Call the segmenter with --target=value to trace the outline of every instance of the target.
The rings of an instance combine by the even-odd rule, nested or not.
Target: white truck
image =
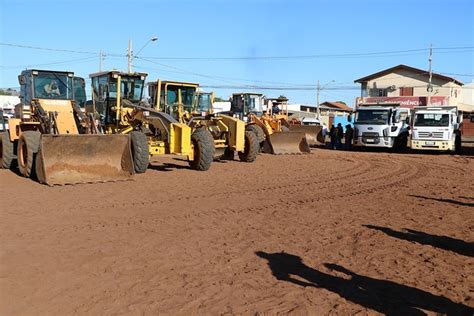
[[[415,150],[436,150],[453,152],[460,150],[461,144],[461,131],[460,129],[462,120],[456,106],[442,106],[440,107],[418,107],[414,109],[413,114],[411,130],[411,148]]]
[[[354,134],[353,147],[370,147],[393,148],[406,148],[408,144],[409,129],[410,109],[406,108],[401,108],[399,104],[359,104],[355,111],[354,130]]]

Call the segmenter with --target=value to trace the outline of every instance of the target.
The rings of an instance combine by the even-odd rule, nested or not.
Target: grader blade
[[[290,131],[295,132],[301,132],[305,133],[306,140],[309,146],[318,145],[324,142],[322,135],[322,128],[321,126],[299,125],[291,125],[290,127]]]
[[[306,140],[305,134],[301,132],[293,132],[284,132],[274,133],[268,136],[267,137],[263,147],[263,151],[269,153],[278,155],[283,154],[290,154],[311,153],[310,149]]]
[[[36,157],[36,171],[39,182],[49,185],[57,185],[114,181],[131,179],[134,174],[134,170],[129,135],[49,135],[43,134],[41,138],[39,150]]]

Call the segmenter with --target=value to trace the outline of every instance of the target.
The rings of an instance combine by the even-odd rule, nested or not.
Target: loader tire
[[[149,153],[148,140],[145,134],[141,132],[137,131],[130,132],[131,142],[131,146],[132,154],[134,169],[136,173],[145,173],[148,167],[149,163]]]
[[[214,140],[211,134],[207,129],[203,128],[199,128],[192,133],[191,140],[193,145],[194,155],[194,160],[189,161],[190,167],[195,170],[204,171],[208,170],[214,158],[215,148],[214,144]]]
[[[25,177],[29,178],[33,178],[36,176],[35,169],[35,165],[36,155],[39,149],[41,136],[41,133],[36,131],[26,131],[21,134],[18,143],[17,153],[18,155],[18,167],[21,174]]]
[[[230,161],[234,160],[235,153],[234,150],[233,150],[228,147],[226,147],[223,154],[220,159],[222,160],[226,160]]]
[[[248,125],[246,128],[247,131],[252,131],[257,137],[258,143],[261,144],[264,142],[265,138],[265,134],[263,130],[260,126],[254,125]]]
[[[0,134],[0,168],[9,169],[12,167],[13,160],[17,159],[16,158],[14,151],[14,142],[11,142],[8,135],[8,132],[3,132],[1,133]]]
[[[251,131],[246,131],[245,134],[245,144],[244,151],[238,153],[239,157],[240,160],[244,162],[254,162],[260,149],[260,145],[258,141],[257,136]]]

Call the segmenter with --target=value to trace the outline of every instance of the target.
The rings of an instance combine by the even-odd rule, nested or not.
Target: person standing
[[[350,124],[348,124],[346,125],[345,140],[345,149],[348,150],[352,150],[352,144],[354,131]]]
[[[343,128],[341,124],[342,123],[338,123],[336,130],[336,147],[337,149],[341,149],[342,142],[343,136],[344,138],[344,133]]]
[[[328,132],[328,131],[327,127],[325,123],[323,123],[322,130],[322,134],[323,142],[325,145],[326,141],[326,136]]]
[[[335,149],[336,145],[336,141],[337,131],[334,125],[331,125],[331,128],[329,132],[330,139],[331,149]]]

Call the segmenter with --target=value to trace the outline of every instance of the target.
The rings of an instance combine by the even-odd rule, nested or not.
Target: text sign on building
[[[426,106],[428,97],[403,96],[404,97],[373,97],[359,98],[359,103],[377,103],[381,104],[388,103],[395,103],[400,104],[401,107],[407,108],[411,108],[419,106]],[[431,99],[431,105],[436,106],[449,105],[449,97],[441,96],[432,96]]]

